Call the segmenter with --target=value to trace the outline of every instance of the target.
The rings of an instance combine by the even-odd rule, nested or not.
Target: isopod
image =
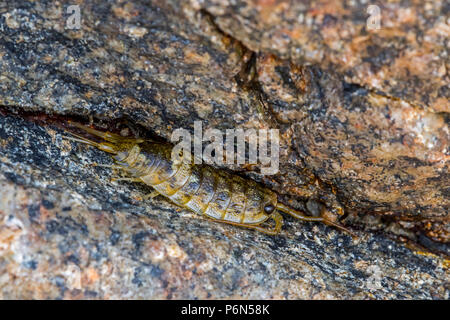
[[[275,235],[279,233],[283,224],[283,217],[278,211],[286,213],[300,220],[321,222],[333,226],[354,236],[356,235],[341,225],[322,217],[307,216],[279,202],[276,193],[256,182],[226,171],[218,170],[206,164],[199,165],[191,162],[175,161],[171,160],[172,145],[138,138],[124,137],[113,133],[100,131],[77,123],[69,122],[75,126],[91,135],[101,138],[104,142],[98,142],[71,132],[71,140],[92,146],[111,154],[116,163],[113,167],[123,170],[130,178],[116,179],[143,183],[153,188],[157,194],[162,195],[181,207],[220,222],[242,227],[251,228],[270,235]],[[262,226],[269,218],[275,222],[274,226]]]

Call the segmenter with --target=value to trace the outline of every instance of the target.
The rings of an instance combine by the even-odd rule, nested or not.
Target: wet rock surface
[[[64,132],[52,127],[44,128],[18,118],[0,117],[0,135],[8,137],[1,146],[0,183],[2,194],[0,209],[0,298],[46,298],[84,299],[188,298],[320,299],[365,298],[448,298],[448,289],[444,280],[448,278],[448,270],[444,261],[432,256],[419,255],[404,246],[381,235],[361,233],[357,240],[323,225],[303,223],[288,218],[281,234],[276,237],[213,222],[180,209],[163,199],[141,200],[149,190],[144,186],[120,182],[111,182],[112,170],[94,166],[93,163],[111,163],[111,159],[102,152],[62,139]]]
[[[362,7],[337,8],[332,15],[326,7],[302,7],[286,2],[268,2],[228,5],[224,2],[149,2],[91,1],[81,4],[81,30],[66,29],[68,1],[17,2],[0,3],[0,184],[0,294],[2,298],[436,298],[448,299],[448,261],[437,256],[418,254],[417,247],[448,256],[448,148],[447,55],[443,45],[441,15],[444,6],[437,1],[429,9],[405,2],[390,4],[390,24],[405,9],[411,19],[404,24],[365,33],[366,10]],[[94,122],[108,128],[120,122],[142,126],[151,134],[168,139],[175,128],[182,127],[192,130],[194,121],[201,120],[204,128],[280,128],[280,172],[274,176],[264,176],[237,166],[229,167],[278,191],[291,205],[312,212],[317,201],[328,207],[337,217],[345,211],[345,223],[360,231],[358,241],[328,227],[287,219],[281,236],[273,237],[212,222],[175,207],[164,199],[141,200],[150,190],[144,186],[109,180],[116,173],[90,164],[112,162],[104,153],[66,140],[58,124],[68,118]],[[279,20],[291,26],[289,36],[278,36]],[[305,13],[305,21],[286,19],[286,13]],[[413,250],[400,244],[399,240],[414,244]],[[414,40],[410,33],[428,35]],[[410,55],[415,57],[409,65],[403,62]],[[345,60],[351,47],[352,61]],[[345,36],[345,31],[354,30],[355,34]]]
[[[335,1],[331,0],[302,2],[278,0],[247,1],[195,0],[191,2],[215,16],[215,21],[223,31],[242,41],[253,51],[269,52],[285,59],[289,59],[298,64],[319,64],[325,70],[337,70],[347,81],[420,106],[425,109],[437,112],[448,112],[449,81],[448,66],[448,4],[444,1],[436,1],[424,3],[413,1]]]

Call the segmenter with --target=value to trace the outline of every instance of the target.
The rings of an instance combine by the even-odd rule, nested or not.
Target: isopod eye
[[[266,206],[265,204],[264,210],[266,214],[270,214],[275,210],[275,206],[272,204],[267,204]]]

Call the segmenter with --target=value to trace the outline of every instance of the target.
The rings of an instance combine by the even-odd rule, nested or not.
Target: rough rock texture
[[[434,256],[423,256],[387,238],[392,235],[416,248],[422,247],[441,255],[449,255],[449,187],[448,68],[446,10],[445,3],[391,2],[382,8],[381,30],[366,30],[366,4],[296,3],[283,1],[235,2],[187,1],[79,1],[82,19],[81,30],[66,29],[67,8],[74,1],[0,2],[0,193],[0,293],[2,298],[140,298],[272,298],[448,298],[448,262]],[[142,126],[150,133],[168,139],[176,127],[193,128],[193,122],[201,119],[204,128],[279,128],[281,135],[280,173],[265,177],[244,167],[230,167],[279,191],[285,202],[307,211],[312,200],[324,203],[336,216],[346,212],[346,223],[360,230],[361,239],[352,242],[349,237],[326,227],[288,220],[281,236],[269,237],[247,230],[216,224],[178,209],[163,199],[138,201],[149,189],[125,183],[110,183],[111,170],[90,167],[91,162],[107,163],[109,158],[103,153],[65,141],[56,125],[68,119],[91,120],[109,129],[124,121]]]
[[[332,0],[318,1],[253,0],[206,0],[192,2],[216,17],[215,21],[222,30],[243,42],[252,50],[273,53],[283,58],[289,58],[299,64],[319,64],[324,70],[336,70],[343,75],[346,81],[360,85],[373,90],[379,90],[386,95],[398,98],[437,112],[448,112],[449,74],[448,38],[450,31],[448,23],[449,11],[448,1],[336,1]],[[376,29],[372,23],[375,12],[369,8],[370,4],[378,6],[380,17],[380,29]]]

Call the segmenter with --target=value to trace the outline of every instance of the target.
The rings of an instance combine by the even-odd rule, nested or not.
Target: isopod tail
[[[310,221],[321,222],[328,225],[333,226],[338,229],[345,232],[349,233],[352,237],[356,238],[357,236],[356,234],[352,232],[348,229],[337,223],[331,221],[322,217],[313,217],[304,215],[300,212],[289,207],[281,203],[277,203],[276,208],[277,209],[290,215],[298,219],[306,221]]]

